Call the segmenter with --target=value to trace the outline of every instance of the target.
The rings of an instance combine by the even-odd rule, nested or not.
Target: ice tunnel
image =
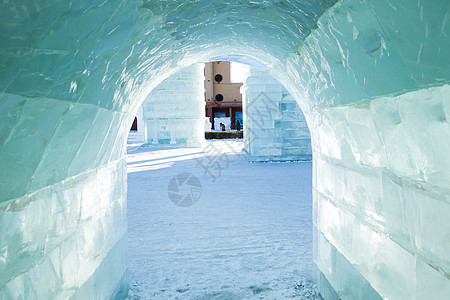
[[[43,299],[66,298],[79,299],[124,298],[127,288],[126,235],[126,178],[124,162],[124,144],[133,116],[151,89],[168,76],[184,66],[219,58],[259,65],[281,81],[298,102],[306,117],[311,133],[314,163],[314,260],[317,267],[317,283],[324,299],[446,299],[450,294],[450,156],[448,152],[450,145],[450,4],[448,0],[418,1],[403,0],[393,1],[366,0],[254,1],[239,0],[219,1],[117,1],[55,1],[1,1],[0,13],[0,299]]]

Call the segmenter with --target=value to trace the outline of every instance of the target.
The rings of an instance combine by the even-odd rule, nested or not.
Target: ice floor
[[[130,283],[129,299],[321,299],[312,280],[312,228],[311,163],[248,163],[241,153],[243,142],[233,141],[210,141],[204,148],[191,148],[156,150],[128,144],[128,204]],[[177,207],[168,197],[168,185],[172,177],[181,173],[190,173],[199,179],[202,188],[198,202],[188,207]],[[190,190],[180,188],[180,193]]]

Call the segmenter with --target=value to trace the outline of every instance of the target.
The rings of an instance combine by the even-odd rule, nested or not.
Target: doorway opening
[[[277,147],[267,142],[271,134],[275,134],[273,141],[279,137],[274,124],[282,120],[282,112],[269,116],[255,113],[257,109],[251,110],[253,115],[249,117],[244,110],[238,114],[244,122],[246,118],[254,132],[248,131],[250,139],[246,142],[242,139],[207,140],[201,147],[171,147],[149,144],[143,147],[128,143],[128,206],[130,277],[130,299],[150,298],[155,299],[183,298],[206,299],[248,299],[300,297],[306,299],[321,299],[313,281],[312,236],[312,161],[279,163],[273,162],[254,164],[249,162],[249,157],[264,157],[260,150],[277,151]],[[284,109],[281,97],[287,97],[281,91],[276,107]],[[265,157],[263,161],[278,161],[273,154]],[[272,125],[262,122],[263,115],[267,123],[272,117]]]

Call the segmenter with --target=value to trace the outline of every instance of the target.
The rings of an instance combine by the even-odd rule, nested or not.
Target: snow
[[[130,299],[321,299],[312,280],[312,224],[311,163],[249,163],[242,155],[243,144],[241,140],[215,140],[208,142],[204,148],[154,149],[133,144],[128,144],[128,218],[130,274]],[[168,195],[168,184],[174,176],[181,173],[190,173],[199,179],[202,189],[199,201],[188,207],[179,207],[170,201]]]

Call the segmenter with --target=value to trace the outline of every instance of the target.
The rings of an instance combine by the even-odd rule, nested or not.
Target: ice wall
[[[304,103],[312,134],[314,157],[314,204],[315,262],[319,269],[317,278],[322,294],[331,299],[443,299],[450,295],[449,227],[446,223],[450,214],[450,183],[449,178],[450,156],[445,149],[449,148],[450,134],[449,118],[450,90],[449,57],[443,53],[450,49],[448,14],[450,7],[449,2],[383,3],[376,1],[341,1],[322,15],[316,27],[298,50],[279,66],[286,81],[296,83],[289,87],[297,96],[315,100]]]
[[[119,159],[104,166],[78,175],[66,180],[10,201],[0,203],[0,239],[1,243],[0,262],[0,299],[92,299],[109,298],[126,293],[127,260],[125,255],[127,246],[126,201],[126,159]]]
[[[116,190],[116,185],[123,185],[124,178],[119,176],[125,140],[135,113],[150,91],[173,72],[191,64],[221,58],[267,67],[300,104],[310,129],[314,159],[314,198],[315,258],[319,286],[325,298],[445,299],[449,293],[449,183],[450,157],[447,153],[449,139],[450,27],[448,0],[418,1],[341,0],[281,1],[86,1],[42,1],[33,2],[3,1],[0,5],[0,209],[0,298],[19,297],[34,299],[50,297],[106,298],[122,289],[126,271],[122,263],[125,251],[121,238],[125,231],[124,218],[109,217],[124,211],[124,189]],[[93,215],[85,219],[73,212],[84,206]]]
[[[244,120],[244,147],[248,161],[308,161],[312,160],[312,154],[310,133],[304,116],[297,102],[288,92],[279,81],[272,77],[267,71],[259,70],[253,67],[248,70],[245,82],[241,89],[243,96]]]
[[[449,229],[447,224],[450,213],[449,173],[449,156],[446,150],[450,145],[450,128],[447,121],[450,111],[450,85],[422,89],[395,96],[380,97],[357,105],[343,106],[317,110],[313,118],[313,124],[318,127],[314,145],[314,197],[315,261],[320,271],[317,278],[323,291],[330,284],[340,298],[391,299],[443,299],[450,295],[448,243]]]
[[[146,136],[146,143],[154,146],[159,145],[196,146],[200,146],[205,143],[204,128],[205,109],[204,90],[204,64],[195,64],[179,71],[163,81],[156,87],[152,91],[147,97],[142,105]]]

